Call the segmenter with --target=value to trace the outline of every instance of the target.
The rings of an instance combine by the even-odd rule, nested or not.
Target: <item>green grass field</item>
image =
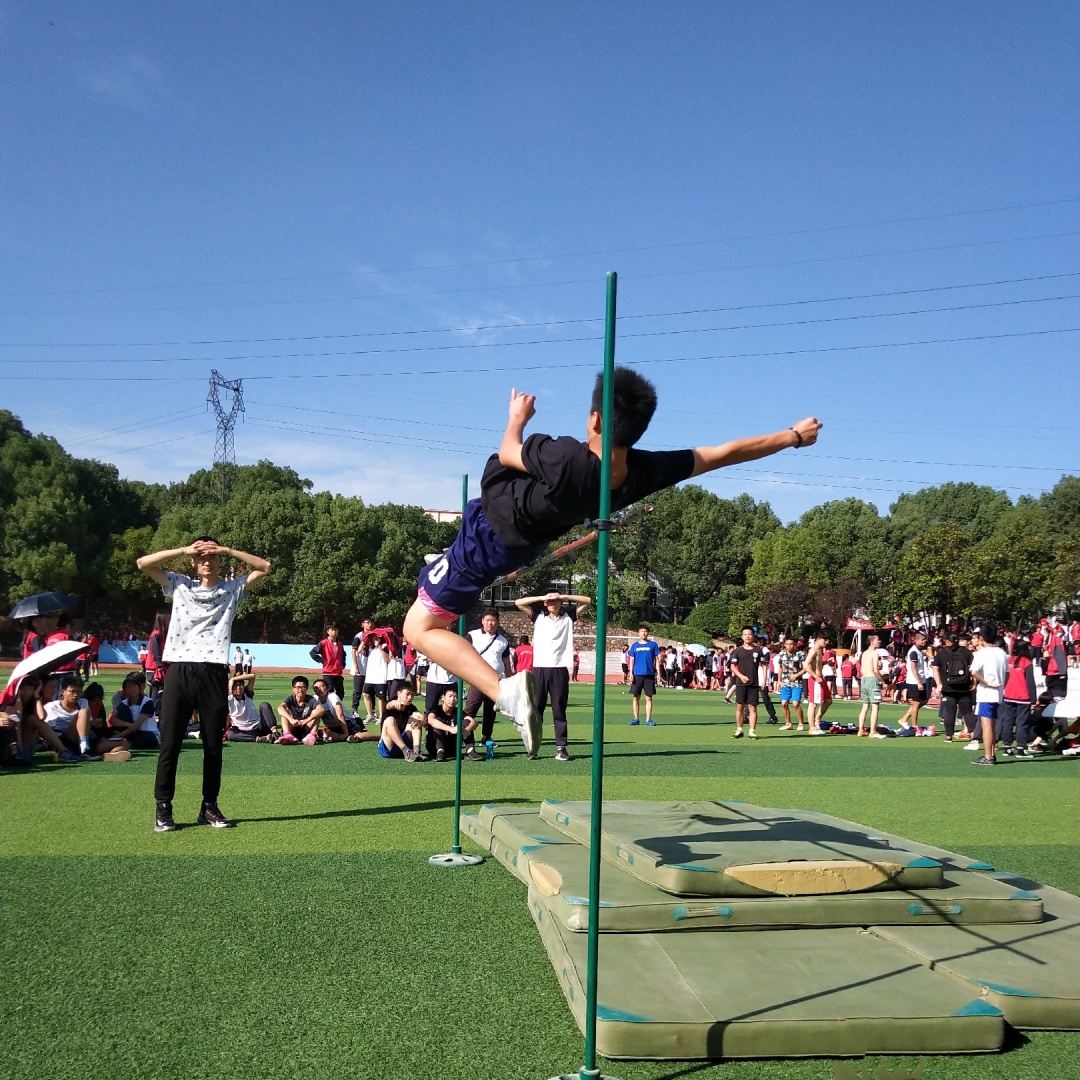
[[[221,807],[240,824],[233,830],[186,827],[165,836],[152,833],[152,753],[123,764],[49,765],[0,775],[3,977],[2,1075],[7,1080],[94,1078],[283,1080],[287,1078],[545,1078],[581,1067],[583,1045],[526,909],[524,886],[490,860],[476,869],[433,869],[426,858],[452,844],[454,766],[383,761],[372,744],[315,747],[227,746]],[[739,799],[772,806],[810,807],[971,855],[1072,892],[1080,892],[1077,762],[1059,759],[972,769],[972,754],[939,738],[882,741],[794,736],[766,726],[757,742],[731,740],[734,710],[713,693],[662,691],[657,700],[657,728],[629,728],[629,698],[616,686],[609,694],[604,792],[608,798]],[[544,798],[589,798],[592,686],[575,686],[570,716],[572,763],[526,760],[507,720],[495,727],[502,745],[492,763],[464,763],[464,807],[489,802],[535,804]],[[1080,1035],[1070,1033],[1014,1035],[1004,1055],[925,1059],[924,1080],[1074,1080],[1080,1073]],[[813,1060],[724,1063],[616,1062],[605,1071],[624,1080],[773,1078],[823,1080],[834,1077],[833,1061]],[[197,744],[181,758],[176,810],[178,823],[192,823],[198,810],[200,755]],[[277,703],[286,695],[288,678],[262,676],[256,697]],[[832,714],[852,720],[858,707],[838,702]],[[111,694],[121,676],[108,671],[101,680]],[[891,1059],[885,1064],[911,1071],[916,1059]]]

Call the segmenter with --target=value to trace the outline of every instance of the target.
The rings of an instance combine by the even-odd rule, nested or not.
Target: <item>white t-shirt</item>
[[[386,676],[387,682],[403,680],[406,676],[405,664],[403,658],[399,657],[391,657],[387,662],[387,672]]]
[[[58,734],[63,734],[71,724],[75,723],[79,710],[89,707],[86,698],[80,698],[75,709],[71,711],[66,710],[60,700],[51,701],[44,706],[46,723]]]
[[[360,677],[365,675],[367,663],[367,658],[362,651],[362,634],[357,634],[352,640],[353,659],[352,668],[354,677]]]
[[[554,619],[550,617],[545,608],[541,607],[538,613],[534,615],[534,632],[532,642],[534,650],[534,668],[545,668],[564,667],[571,670],[573,661],[573,632],[576,613],[572,615],[565,609]]]
[[[341,706],[343,716],[347,719],[351,718],[351,714],[349,710],[345,708],[340,697],[334,691],[328,691],[325,701],[321,702],[324,706],[326,718],[330,719],[332,723],[336,723],[338,716],[338,706]]]
[[[260,716],[252,698],[244,696],[238,700],[231,692],[228,696],[228,707],[231,726],[241,731],[250,731],[259,725]]]
[[[430,664],[427,675],[428,682],[435,684],[446,684],[455,683],[455,676],[449,671],[433,661]]]
[[[163,593],[173,598],[171,619],[162,658],[167,662],[197,662],[228,665],[232,625],[238,602],[248,579],[246,574],[228,581],[219,581],[209,587],[200,586],[198,580],[166,570],[167,584]]]
[[[975,652],[971,666],[972,673],[979,673],[988,686],[981,682],[976,682],[976,703],[998,703],[1002,701],[1004,685],[1007,677],[1008,658],[1005,652],[997,646],[987,646]]]
[[[387,671],[388,665],[386,653],[380,647],[372,646],[366,659],[365,682],[372,685],[384,685],[387,681]]]
[[[919,647],[912,645],[909,649],[906,656],[906,682],[910,685],[925,684],[930,676],[930,668],[925,655]]]
[[[481,629],[476,629],[469,632],[468,636],[474,647],[488,665],[502,678],[505,674],[505,655],[509,647],[509,642],[502,630],[498,630],[493,634],[487,634]]]

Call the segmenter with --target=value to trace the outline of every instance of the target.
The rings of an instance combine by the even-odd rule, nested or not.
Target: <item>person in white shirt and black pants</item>
[[[556,746],[555,761],[572,761],[567,749],[567,728],[566,711],[574,649],[574,625],[581,609],[592,603],[591,597],[553,592],[542,596],[521,598],[514,602],[519,609],[531,615],[534,625],[532,645],[534,652],[535,706],[542,719],[550,697]],[[578,606],[563,609],[564,601]]]

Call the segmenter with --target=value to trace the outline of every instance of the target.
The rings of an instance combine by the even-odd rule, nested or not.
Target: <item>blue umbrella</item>
[[[9,614],[8,618],[13,619],[28,618],[64,610],[75,606],[80,602],[75,598],[55,591],[51,591],[32,595],[18,602]]]

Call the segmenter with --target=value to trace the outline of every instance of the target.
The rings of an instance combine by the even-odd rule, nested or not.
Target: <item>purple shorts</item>
[[[522,548],[510,548],[499,538],[483,513],[479,499],[467,503],[457,537],[446,553],[420,571],[418,595],[425,608],[439,618],[450,620],[471,610],[484,590],[497,578],[529,564],[538,557],[547,545]]]

